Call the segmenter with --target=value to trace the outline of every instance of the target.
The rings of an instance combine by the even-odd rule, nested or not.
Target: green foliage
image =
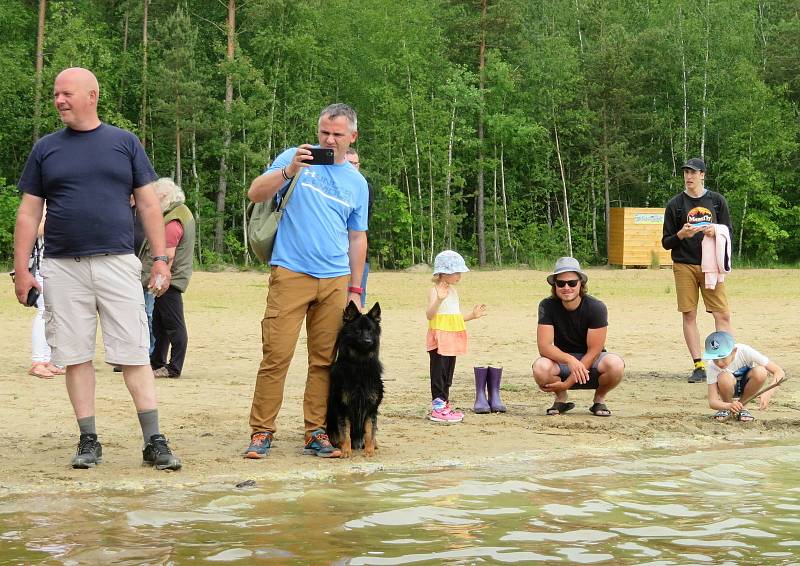
[[[606,206],[661,206],[682,188],[680,165],[686,157],[703,154],[709,166],[708,185],[728,197],[733,218],[735,251],[743,261],[791,262],[800,260],[800,175],[800,14],[788,0],[754,4],[745,0],[692,3],[682,0],[631,3],[620,0],[488,0],[485,19],[478,0],[328,0],[324,2],[238,1],[234,59],[227,61],[226,3],[197,0],[154,0],[149,3],[148,66],[143,69],[142,1],[90,2],[50,0],[47,10],[40,133],[62,127],[48,95],[55,74],[68,65],[88,66],[101,83],[100,112],[102,120],[138,132],[143,118],[147,126],[146,148],[159,174],[180,179],[198,223],[198,259],[204,266],[243,261],[242,217],[248,185],[283,148],[315,142],[318,110],[334,101],[346,101],[359,111],[359,149],[363,170],[378,192],[370,228],[371,261],[388,269],[428,260],[446,246],[477,258],[478,211],[482,204],[488,262],[498,265],[523,261],[538,267],[567,252],[567,212],[573,252],[584,261],[601,262],[606,255]],[[0,123],[0,178],[18,179],[32,141],[32,129],[37,2],[9,0],[0,4]],[[218,218],[224,225],[223,252],[210,253]],[[13,188],[5,187],[2,214],[15,210]],[[234,88],[230,111],[225,111],[226,77]],[[478,202],[478,176],[483,172],[484,202]],[[485,67],[479,68],[480,42],[485,41]],[[0,260],[10,257],[10,245],[1,246]],[[218,197],[221,176],[228,190]],[[143,116],[143,94],[150,102]]]
[[[7,261],[13,257],[13,242],[14,226],[17,210],[19,206],[20,199],[15,186],[7,184],[5,179],[0,176],[0,250],[7,250],[3,255],[2,259]]]

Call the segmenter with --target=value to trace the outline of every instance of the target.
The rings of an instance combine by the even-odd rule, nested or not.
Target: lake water
[[[732,446],[723,449],[667,455],[653,453],[600,460],[546,462],[521,456],[476,469],[453,468],[412,474],[366,473],[335,480],[302,480],[240,488],[213,484],[191,490],[131,491],[7,496],[0,498],[0,564],[175,564],[192,563],[384,565],[407,564],[462,564],[595,563],[667,565],[690,564],[800,564],[800,446]]]

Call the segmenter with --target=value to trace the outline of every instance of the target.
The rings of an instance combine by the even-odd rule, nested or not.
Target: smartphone
[[[312,159],[305,161],[306,164],[313,165],[334,165],[334,150],[330,148],[308,148],[312,155]]]
[[[31,287],[27,296],[26,301],[26,306],[31,307],[36,306],[40,293],[36,287]]]

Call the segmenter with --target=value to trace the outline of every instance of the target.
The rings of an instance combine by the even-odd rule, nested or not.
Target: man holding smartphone
[[[250,416],[251,440],[244,454],[246,458],[261,459],[268,455],[276,428],[275,422],[282,403],[285,380],[304,318],[306,325],[309,363],[304,398],[305,441],[304,454],[328,458],[341,456],[341,452],[331,445],[326,434],[326,419],[330,372],[337,335],[341,326],[343,309],[350,300],[359,305],[362,291],[360,285],[365,260],[368,205],[368,190],[365,178],[344,160],[347,150],[357,138],[357,115],[347,104],[336,103],[323,109],[318,120],[318,147],[306,144],[286,150],[249,186],[248,197],[254,202],[261,202],[283,193],[295,176],[300,176],[281,220],[270,262],[271,268],[266,309],[262,323],[262,360],[258,371]],[[318,150],[333,156],[333,163],[319,164]]]

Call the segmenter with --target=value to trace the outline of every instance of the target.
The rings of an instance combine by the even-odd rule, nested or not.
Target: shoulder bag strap
[[[294,176],[285,194],[276,208],[276,212],[284,210],[287,205],[293,191],[301,175],[302,169]]]

